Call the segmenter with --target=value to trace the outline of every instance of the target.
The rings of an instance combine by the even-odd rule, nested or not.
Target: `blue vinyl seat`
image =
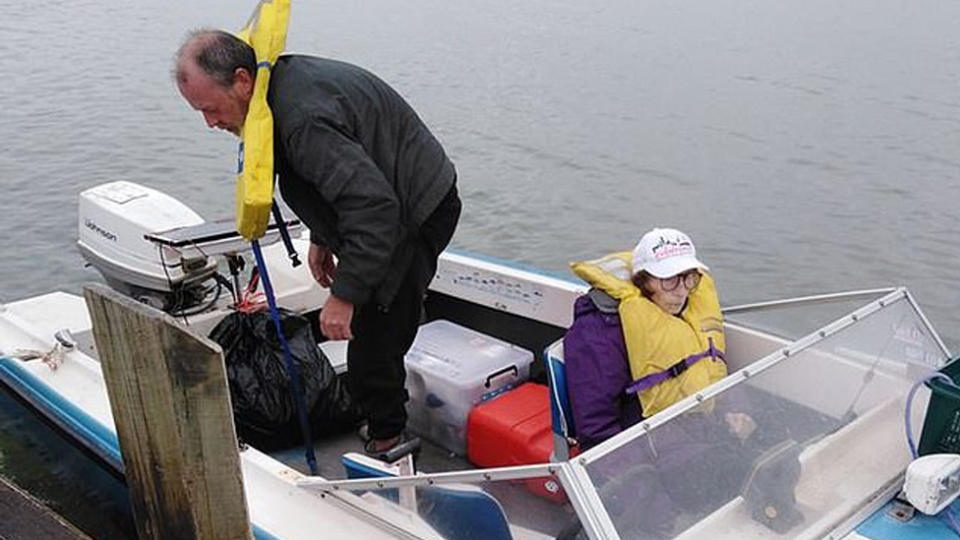
[[[505,514],[498,500],[477,486],[466,484],[445,484],[416,487],[417,510],[420,516],[445,538],[454,538],[466,540],[511,540],[512,536]],[[363,478],[397,476],[397,470],[391,465],[364,455],[352,452],[343,455],[341,461],[346,470],[348,478]],[[397,489],[383,490],[382,495],[394,501],[398,500]]]
[[[559,339],[544,350],[544,358],[548,376],[548,380],[552,427],[554,444],[554,453],[552,461],[564,461],[570,459],[570,449],[576,445],[576,431],[570,401],[568,396],[563,348],[563,340]]]

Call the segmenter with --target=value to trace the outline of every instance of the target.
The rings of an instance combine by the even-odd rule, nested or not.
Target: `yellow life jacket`
[[[679,316],[670,315],[644,296],[632,282],[632,258],[630,252],[621,252],[608,255],[597,260],[577,262],[571,265],[575,274],[619,301],[618,309],[624,334],[631,374],[635,381],[662,373],[688,358],[698,358],[656,384],[638,392],[643,414],[647,417],[725,377],[727,373],[726,364],[722,359],[725,346],[722,315],[712,277],[704,271],[700,284],[689,295],[686,306]]]
[[[273,152],[273,117],[266,100],[271,68],[284,48],[289,19],[290,0],[261,0],[247,24],[237,35],[241,39],[253,47],[256,54],[257,68],[254,88],[242,129],[238,160],[240,168],[236,185],[236,226],[243,239],[250,241],[262,237],[266,230],[273,202],[274,157]]]

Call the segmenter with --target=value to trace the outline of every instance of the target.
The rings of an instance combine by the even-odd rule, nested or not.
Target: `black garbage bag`
[[[235,423],[240,439],[257,447],[268,449],[290,446],[302,442],[299,419],[281,344],[277,336],[274,323],[267,312],[250,313],[234,312],[227,316],[211,331],[210,336],[223,349]],[[312,435],[316,437],[340,432],[352,428],[359,418],[345,382],[338,378],[328,359],[317,346],[306,318],[282,309],[280,315],[283,331],[299,374]]]

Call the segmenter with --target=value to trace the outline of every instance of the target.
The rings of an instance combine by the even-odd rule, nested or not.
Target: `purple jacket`
[[[591,447],[636,423],[641,419],[639,403],[636,396],[626,396],[623,391],[632,381],[629,369],[626,347],[615,300],[598,290],[592,290],[589,294],[578,297],[574,309],[574,321],[564,338],[564,353],[567,387],[573,413],[576,436],[583,449]]]

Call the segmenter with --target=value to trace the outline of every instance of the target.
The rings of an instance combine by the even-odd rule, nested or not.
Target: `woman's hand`
[[[730,433],[742,441],[746,440],[756,430],[757,426],[756,422],[748,414],[742,413],[731,413],[725,413],[725,419]]]

